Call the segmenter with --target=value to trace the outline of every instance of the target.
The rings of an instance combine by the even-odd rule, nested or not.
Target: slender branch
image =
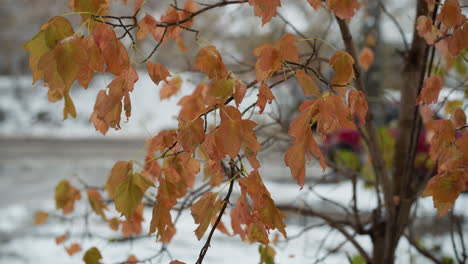
[[[199,254],[199,257],[195,264],[201,264],[207,252],[210,245],[211,240],[216,229],[220,222],[225,210],[230,202],[229,201],[233,188],[234,182],[234,178],[236,174],[234,168],[234,163],[231,159],[231,168],[230,183],[228,192],[225,197],[223,201],[223,206],[220,211],[216,220],[216,221],[212,227],[208,237],[206,241]]]

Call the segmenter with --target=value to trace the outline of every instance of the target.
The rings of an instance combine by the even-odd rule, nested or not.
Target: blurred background
[[[193,28],[200,31],[199,41],[190,31],[181,35],[189,51],[180,51],[172,41],[158,50],[151,61],[160,63],[167,67],[173,76],[180,75],[184,80],[182,91],[176,96],[164,101],[159,101],[159,89],[145,73],[145,65],[136,66],[141,75],[132,94],[132,116],[118,131],[110,130],[105,137],[97,132],[89,121],[98,90],[103,89],[112,80],[110,76],[102,75],[95,79],[86,91],[77,85],[72,87],[71,94],[78,112],[78,117],[62,121],[63,102],[51,103],[47,101],[47,90],[40,81],[33,85],[28,64],[28,54],[20,47],[37,33],[40,25],[55,15],[64,15],[71,12],[66,1],[38,0],[2,0],[0,12],[0,42],[3,46],[0,50],[0,263],[81,263],[81,256],[69,257],[63,247],[55,245],[54,238],[66,228],[84,245],[99,245],[107,264],[125,260],[129,252],[142,258],[153,255],[160,247],[153,239],[118,244],[94,238],[86,239],[82,237],[82,222],[58,221],[39,228],[33,225],[35,210],[54,210],[53,193],[56,184],[63,179],[95,185],[103,185],[112,166],[118,160],[144,160],[145,140],[164,129],[176,128],[177,103],[182,96],[189,94],[204,77],[193,69],[194,56],[201,45],[216,45],[230,71],[247,83],[255,78],[253,71],[256,59],[251,50],[263,42],[273,43],[289,31],[300,38],[321,38],[339,49],[343,47],[336,23],[331,15],[323,9],[314,11],[305,0],[284,1],[277,17],[264,26],[253,14],[253,8],[246,4],[220,8],[197,17]],[[275,136],[260,155],[262,166],[261,172],[275,200],[285,203],[312,203],[329,213],[339,213],[337,209],[320,199],[321,194],[330,196],[347,206],[351,195],[349,183],[336,182],[332,171],[321,172],[313,161],[307,173],[307,187],[301,190],[292,179],[282,157],[289,143],[287,130],[291,121],[297,113],[297,107],[305,98],[295,80],[289,80],[273,91],[276,99],[261,117],[255,109],[252,118],[261,125],[269,126],[258,134],[263,139]],[[361,8],[350,24],[358,48],[370,47],[375,55],[375,63],[366,75],[368,85],[373,87],[369,100],[373,108],[377,109],[377,122],[383,125],[393,113],[385,113],[383,101],[388,105],[398,101],[399,74],[405,44],[411,40],[414,17],[413,1],[385,1],[363,0]],[[347,253],[354,255],[352,248],[345,246],[335,252],[331,251],[342,239],[339,234],[325,227],[318,228],[313,232],[302,235],[304,227],[315,224],[315,220],[291,215],[288,221],[288,233],[300,237],[277,245],[279,263],[301,263],[326,259],[325,263],[343,263]],[[258,263],[257,247],[241,243],[238,239],[219,235],[214,241],[205,263]],[[202,244],[192,237],[194,226],[189,214],[182,223],[171,252],[175,258],[192,262]],[[147,0],[143,9],[158,19],[173,1],[163,0]],[[434,239],[427,241],[427,246],[443,252],[448,234],[443,230],[434,229],[427,234]],[[111,13],[117,15],[131,15],[135,1],[129,0],[126,7],[119,1],[111,1]],[[466,81],[455,80],[446,82],[453,90],[447,91],[451,99],[463,98]],[[374,201],[373,193],[362,184],[359,200],[363,210],[372,208]],[[329,58],[335,51],[320,41],[319,46],[320,57]],[[330,79],[333,73],[318,60],[314,65],[326,79]],[[145,54],[149,54],[155,42],[149,39],[138,43]],[[302,56],[308,56],[311,52],[307,41],[301,40],[298,44]],[[433,216],[432,201],[426,199],[420,206]],[[248,94],[244,108],[256,99],[256,90]],[[403,242],[401,258],[411,258],[414,252],[406,252]],[[80,18],[76,15],[68,15],[69,19],[77,25]],[[95,230],[106,229],[95,219]],[[456,205],[461,208],[467,204],[465,199]],[[370,241],[361,239],[365,247],[370,245]],[[112,233],[108,230],[103,230],[103,237]],[[208,4],[218,1],[202,0]],[[146,231],[150,213],[146,217]],[[459,71],[466,71],[463,65]],[[168,263],[166,256],[162,263]],[[228,253],[232,259],[226,259]]]

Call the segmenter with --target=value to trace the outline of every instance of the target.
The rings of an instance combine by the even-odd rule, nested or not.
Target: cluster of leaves
[[[468,151],[466,147],[468,142],[468,133],[466,129],[466,116],[460,105],[448,108],[449,119],[435,120],[435,113],[428,107],[423,108],[425,128],[428,132],[428,139],[431,146],[430,157],[437,165],[437,175],[431,178],[422,196],[433,196],[434,207],[438,209],[440,215],[447,213],[453,206],[460,193],[468,189]],[[455,0],[447,0],[443,4],[439,13],[434,20],[428,16],[422,16],[418,18],[417,23],[418,34],[425,39],[428,44],[434,46],[437,51],[441,53],[449,70],[453,66],[459,57],[463,57],[465,52],[468,48],[468,27],[467,18],[463,15],[459,1]],[[424,81],[423,88],[417,100],[418,104],[428,105],[439,102],[439,94],[444,85],[442,73],[429,76]],[[433,9],[435,1],[427,0],[429,8]]]
[[[368,107],[364,92],[349,86],[355,77],[356,61],[350,54],[338,49],[329,60],[329,66],[335,72],[331,81],[324,81],[329,88],[322,92],[316,82],[318,78],[312,69],[300,64],[296,36],[288,33],[275,43],[261,44],[252,51],[257,58],[255,66],[255,80],[246,84],[227,69],[221,54],[214,45],[200,48],[194,60],[194,68],[206,75],[206,80],[198,84],[192,93],[179,100],[178,129],[162,131],[148,141],[145,162],[136,170],[134,161],[120,161],[115,164],[110,173],[104,190],[86,189],[90,208],[114,230],[121,230],[125,236],[142,234],[144,198],[149,188],[157,188],[149,232],[155,233],[158,241],[169,243],[177,231],[171,213],[180,198],[192,198],[191,212],[196,226],[195,233],[200,241],[210,226],[224,233],[231,234],[221,220],[225,210],[234,184],[240,185],[240,196],[230,212],[232,233],[241,237],[246,242],[261,242],[260,253],[265,264],[274,256],[268,235],[271,230],[277,230],[286,238],[285,216],[276,206],[259,173],[260,163],[256,157],[261,148],[255,132],[256,122],[244,118],[245,111],[240,108],[247,90],[258,88],[257,99],[253,107],[258,106],[260,115],[275,98],[271,90],[273,81],[283,81],[294,76],[308,98],[299,108],[300,113],[291,124],[288,134],[295,139],[283,158],[300,186],[305,182],[306,160],[311,158],[311,154],[319,160],[322,168],[326,169],[326,163],[311,128],[315,123],[321,139],[340,128],[354,129],[365,124]],[[43,78],[51,103],[64,98],[64,118],[77,115],[70,93],[70,89],[75,80],[86,89],[96,73],[110,73],[115,77],[106,88],[99,91],[91,118],[96,129],[105,135],[109,128],[119,129],[122,113],[128,119],[131,114],[130,95],[138,79],[132,52],[138,50],[131,34],[121,19],[108,15],[109,4],[107,0],[71,1],[71,8],[82,17],[80,30],[87,28],[86,33],[76,32],[66,17],[54,17],[40,27],[40,32],[23,46],[30,52],[30,63],[34,82]],[[468,135],[462,128],[466,125],[466,118],[460,109],[456,109],[451,120],[427,121],[427,128],[433,132],[431,158],[439,164],[439,174],[430,181],[425,193],[434,197],[436,206],[442,213],[449,209],[460,192],[465,190],[468,177],[466,172]],[[182,9],[172,5],[158,20],[149,14],[137,19],[143,1],[138,1],[134,9],[133,28],[137,29],[136,40],[142,40],[151,35],[157,44],[150,56],[145,59],[148,74],[156,85],[164,82],[159,94],[161,99],[169,98],[180,90],[183,80],[178,76],[173,77],[163,65],[148,61],[159,46],[175,41],[182,50],[187,49],[180,36],[184,30],[191,31],[195,16],[217,5],[200,8],[191,0],[186,0]],[[418,18],[418,32],[431,44],[435,44],[449,59],[466,49],[465,20],[456,1],[449,0],[444,3],[435,27],[429,17]],[[357,0],[328,0],[324,3],[318,0],[307,0],[315,10],[324,6],[338,17],[349,22],[360,5]],[[73,211],[75,202],[81,199],[81,192],[64,179],[56,188],[56,208],[67,214]],[[246,0],[233,3],[249,3],[264,24],[277,15],[280,0]],[[442,85],[440,76],[431,76],[426,81],[418,101],[427,104],[436,101]],[[359,57],[359,63],[366,71],[373,62],[373,52],[365,47]],[[113,28],[123,28],[132,41],[130,55]],[[90,248],[83,258],[86,263],[100,263],[101,256],[97,248]],[[199,194],[195,188],[195,177],[202,169],[207,187]],[[103,195],[113,201],[115,208],[124,218],[108,217],[109,209],[104,201]],[[208,115],[220,116],[220,122],[209,127]],[[38,212],[35,223],[44,223],[48,213]],[[70,255],[80,250],[78,243],[66,248]],[[220,197],[221,190],[229,185],[228,195]],[[243,164],[244,157],[248,160],[250,167]],[[61,243],[66,239],[60,236],[57,243]],[[220,188],[219,192],[210,192],[215,188]],[[223,0],[218,5],[231,3]],[[444,37],[450,30],[454,34]]]

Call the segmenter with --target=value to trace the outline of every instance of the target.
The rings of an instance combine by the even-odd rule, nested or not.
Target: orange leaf
[[[120,122],[122,109],[122,105],[128,120],[131,114],[130,92],[133,91],[134,85],[138,78],[136,71],[131,67],[129,71],[125,70],[122,74],[115,79],[107,86],[109,89],[108,93],[102,89],[97,96],[93,112],[90,119],[94,124],[95,128],[103,134],[104,134],[108,131],[109,127],[115,128],[116,130],[120,129]]]
[[[365,124],[367,112],[368,110],[368,105],[367,101],[363,92],[361,91],[352,90],[349,94],[348,98],[350,111],[352,116],[356,115],[359,119],[359,125],[362,126]]]
[[[287,33],[279,40],[274,45],[267,43],[262,44],[256,47],[253,51],[254,55],[258,57],[255,68],[256,68],[256,73],[257,81],[259,82],[263,81],[268,78],[271,73],[277,71],[281,66],[281,61],[286,60],[291,61],[297,63],[299,62],[298,53],[298,49],[295,44],[297,41],[293,34]]]
[[[132,264],[137,263],[139,262],[138,258],[134,255],[130,255],[127,259],[125,264]]]
[[[192,94],[182,97],[178,103],[181,107],[178,119],[187,121],[192,120],[196,118],[205,111],[205,102],[204,97],[208,88],[205,83],[200,83],[195,89]]]
[[[257,16],[262,18],[262,25],[266,24],[268,22],[274,17],[277,15],[277,8],[281,6],[280,0],[248,0],[249,4],[254,7],[254,14]]]
[[[113,29],[109,26],[105,24],[100,23],[93,31],[93,36],[94,40],[100,51],[105,61],[107,66],[106,71],[110,72],[116,76],[121,75],[124,71],[128,71],[130,67],[130,60],[127,51],[125,47],[120,40],[118,40]]]
[[[348,111],[348,107],[345,105],[344,100],[341,96],[335,95],[331,95],[321,98],[317,103],[317,107],[318,113],[316,117],[317,121],[317,130],[321,135],[324,140],[327,133],[331,133],[338,128],[342,127],[343,128],[354,129],[356,128]],[[353,109],[354,113],[360,112],[362,116],[365,109],[359,109],[353,104]],[[359,97],[359,101],[361,102],[365,101],[362,93]]]
[[[374,61],[374,54],[372,50],[370,48],[366,47],[362,49],[359,55],[359,63],[363,68],[366,72],[368,70],[373,63]]]
[[[234,87],[234,97],[237,108],[241,104],[245,96],[247,90],[247,86],[242,84],[238,81],[236,81]]]
[[[179,120],[179,127],[178,140],[186,152],[192,153],[195,147],[202,142],[205,137],[204,122],[202,118],[198,118],[193,121],[189,121]]]
[[[299,68],[296,72],[296,77],[303,91],[306,96],[314,96],[318,98],[321,97],[320,89],[319,88],[316,84],[312,77],[307,74],[304,70],[300,69]]]
[[[170,264],[184,264],[186,263],[176,260],[174,260],[169,263]]]
[[[321,0],[307,0],[310,5],[315,9],[319,9],[321,6]]]
[[[229,74],[228,75],[227,69],[219,52],[214,45],[201,48],[195,58],[195,68],[201,71],[206,73],[210,79],[222,79],[227,78]]]
[[[91,207],[96,214],[102,217],[103,220],[107,220],[105,215],[104,210],[107,210],[107,207],[102,200],[102,197],[100,193],[97,189],[91,188],[87,190],[88,200]]]
[[[359,9],[360,7],[358,0],[327,0],[326,2],[329,9],[331,11],[337,16],[342,19],[347,21],[349,23],[351,19],[355,14],[355,11]]]
[[[418,34],[419,36],[424,38],[429,45],[430,45],[434,44],[437,39],[441,36],[441,34],[437,28],[433,24],[433,19],[427,16],[419,16],[417,20],[417,28]]]
[[[440,92],[443,87],[443,82],[442,78],[438,75],[433,75],[431,76],[426,78],[423,85],[423,88],[420,94],[417,99],[416,103],[418,104],[422,102],[424,104],[429,104],[437,102],[439,95]]]
[[[354,69],[353,66],[355,62],[351,55],[346,52],[342,51],[338,51],[330,58],[329,65],[334,69],[335,73],[332,80],[332,85],[337,85],[341,86],[345,85],[349,85],[350,81],[355,77]]]
[[[222,153],[229,156],[233,159],[236,157],[239,152],[242,144],[246,153],[252,158],[249,159],[250,163],[255,162],[255,158],[257,151],[261,149],[254,131],[253,129],[257,124],[251,120],[243,120],[240,111],[232,106],[225,106],[220,108],[221,124],[216,132],[215,138],[217,146]]]
[[[163,84],[163,86],[160,91],[160,99],[163,100],[169,98],[174,95],[178,93],[180,91],[182,84],[183,81],[182,80],[180,77],[176,76],[168,82]]]
[[[47,220],[49,215],[47,212],[43,211],[37,211],[35,214],[35,218],[34,222],[36,225],[40,225],[44,224]]]
[[[143,214],[143,210],[144,208],[143,203],[140,203],[133,212],[130,218],[129,218],[122,222],[122,232],[124,237],[129,237],[133,235],[140,235],[142,232],[142,222],[144,221]]]
[[[65,233],[61,235],[56,237],[55,240],[56,244],[58,245],[63,243],[68,237],[68,233]]]
[[[223,201],[215,194],[211,192],[206,192],[197,202],[192,205],[191,209],[191,213],[194,219],[195,224],[200,224],[195,231],[195,233],[199,241],[202,238],[208,227],[211,222],[211,219],[216,216],[221,209],[223,205]]]
[[[467,118],[465,112],[460,108],[456,108],[453,112],[451,116],[451,120],[454,125],[455,128],[460,128],[466,126]]]
[[[149,34],[154,32],[156,29],[157,20],[152,16],[150,14],[146,14],[144,18],[141,19],[138,23],[137,39],[140,40],[142,40],[146,38]]]
[[[147,70],[150,77],[153,82],[157,85],[161,82],[159,81],[163,81],[167,83],[167,77],[171,77],[171,75],[165,67],[159,63],[154,63],[148,62],[147,65]]]
[[[257,105],[260,109],[260,114],[262,114],[265,108],[267,101],[270,105],[275,98],[275,97],[267,84],[263,82],[260,86],[259,89],[259,93],[256,95],[258,96]]]
[[[81,251],[81,247],[80,244],[76,243],[74,243],[69,246],[70,247],[65,247],[66,252],[71,256]]]
[[[120,220],[119,222],[118,218],[115,217],[110,219],[109,218],[108,223],[109,226],[112,230],[117,231],[118,229],[120,224]]]
[[[462,50],[468,49],[468,40],[466,36],[468,35],[468,24],[464,23],[463,27],[457,27],[454,31],[453,35],[448,37],[447,39],[448,47],[449,52],[454,56],[458,56]]]
[[[449,28],[453,28],[464,23],[466,19],[466,17],[462,14],[460,5],[458,0],[446,0],[442,7],[441,11],[440,12],[437,16],[437,21],[442,23],[445,27]]]
[[[237,200],[235,208],[231,210],[230,214],[231,216],[231,225],[234,234],[239,234],[241,238],[241,239],[245,241],[247,233],[246,232],[246,228],[242,228],[243,225],[247,227],[253,220],[253,218],[248,205],[247,199],[245,193],[241,193],[243,194]]]
[[[74,187],[66,180],[61,180],[56,187],[55,192],[55,199],[56,209],[62,209],[63,214],[67,214],[72,212],[74,208],[75,201],[79,200],[81,199],[81,195],[79,191],[79,190]]]

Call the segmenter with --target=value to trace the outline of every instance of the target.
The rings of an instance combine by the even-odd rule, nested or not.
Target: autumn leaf
[[[195,233],[199,241],[202,238],[208,227],[211,222],[212,218],[218,214],[222,207],[223,203],[222,199],[218,197],[215,193],[210,192],[206,192],[197,202],[192,205],[191,209],[191,213],[194,219],[195,223],[199,225],[195,231]]]
[[[58,245],[63,243],[68,237],[68,233],[65,233],[61,235],[56,237],[55,239],[55,243]]]
[[[461,108],[457,108],[452,112],[451,116],[451,120],[454,125],[455,128],[460,128],[466,126],[467,118],[465,113]]]
[[[458,170],[447,171],[439,174],[431,178],[424,191],[422,197],[433,196],[434,206],[438,211],[440,216],[445,215],[453,206],[455,202],[459,195],[467,189],[466,184],[468,180],[468,173],[466,169]]]
[[[356,10],[360,9],[360,5],[358,0],[327,0],[326,2],[329,9],[331,11],[338,17],[342,19],[347,21],[349,23],[351,19],[355,14]]]
[[[153,82],[157,85],[162,81],[168,83],[167,78],[172,76],[171,75],[165,67],[159,63],[155,63],[149,62],[147,64],[147,70],[150,77]]]
[[[433,75],[429,77],[428,77],[424,80],[423,87],[421,92],[417,99],[416,103],[418,104],[422,102],[424,104],[429,104],[437,102],[439,95],[440,92],[443,87],[443,82],[442,78],[438,75]]]
[[[238,109],[232,106],[225,106],[220,108],[221,124],[216,132],[215,137],[216,145],[222,153],[229,156],[233,159],[236,157],[240,150],[241,146],[244,146],[244,151],[249,157],[248,157],[251,164],[254,168],[260,166],[256,162],[256,152],[261,149],[254,131],[253,129],[256,125],[255,121],[242,119],[242,116]]]
[[[254,14],[257,16],[262,18],[262,25],[266,24],[268,22],[274,17],[277,15],[277,8],[281,6],[281,4],[280,0],[248,0],[249,4],[254,7]]]
[[[133,173],[133,163],[126,161],[119,161],[114,164],[114,165],[111,170],[106,183],[104,187],[107,191],[110,198],[114,198],[115,196],[115,192],[117,188],[128,176],[129,175]]]
[[[348,108],[345,104],[344,100],[341,96],[337,95],[330,95],[323,97],[317,101],[317,105],[316,105],[318,112],[316,116],[317,124],[317,132],[321,134],[323,140],[324,138],[325,140],[326,134],[333,132],[337,129],[341,127],[342,128],[354,129],[356,128],[353,122],[353,119],[348,112]],[[358,113],[360,118],[364,115],[365,109],[365,106],[360,106],[364,108],[364,109],[359,109],[353,102],[352,110],[353,114]],[[357,100],[362,103],[366,101],[363,94],[358,94],[356,95],[352,95],[358,97]]]
[[[107,208],[106,204],[102,201],[102,197],[100,193],[97,189],[91,188],[90,187],[87,191],[88,201],[92,209],[97,215],[101,216],[103,220],[106,220],[106,217],[104,211],[108,209]]]
[[[58,184],[55,189],[55,201],[56,209],[62,209],[63,214],[67,214],[72,212],[74,208],[75,201],[79,200],[81,199],[81,195],[79,191],[79,190],[74,187],[66,180],[61,180]]]
[[[183,262],[176,260],[171,261],[169,264],[185,264],[185,262]]]
[[[247,90],[247,86],[242,84],[238,81],[236,81],[234,87],[234,98],[237,108],[241,104],[245,96]]]
[[[451,55],[456,56],[457,56],[464,50],[468,49],[468,40],[466,37],[468,34],[468,24],[464,23],[463,27],[457,27],[454,31],[453,35],[448,37],[447,38],[448,49]]]
[[[33,82],[34,83],[38,80],[44,78],[44,71],[39,69],[39,62],[42,57],[47,53],[54,49],[57,44],[62,40],[72,36],[75,34],[73,29],[70,23],[65,17],[55,16],[45,23],[40,27],[40,32],[33,37],[34,38],[23,44],[22,48],[26,50],[30,53],[29,60],[29,66],[32,70]]]
[[[321,0],[307,0],[310,5],[315,9],[319,9],[321,6]]]
[[[368,109],[368,104],[365,96],[363,92],[355,90],[351,90],[348,95],[349,107],[352,116],[356,115],[358,117],[359,121],[359,125],[362,126],[364,125],[366,121],[366,117]]]
[[[332,85],[339,85],[337,86],[349,85],[350,81],[355,77],[354,69],[353,66],[355,62],[351,55],[343,51],[337,51],[330,59],[329,64],[333,69],[335,73],[332,80]]]
[[[436,20],[437,22],[441,22],[445,27],[449,28],[453,28],[464,23],[466,19],[466,18],[462,13],[461,7],[459,1],[457,0],[446,0],[442,7],[440,12],[437,16]]]
[[[374,61],[374,55],[373,51],[369,48],[368,47],[364,47],[361,51],[359,55],[359,63],[364,70],[366,71],[370,68]]]
[[[121,222],[122,228],[122,232],[124,237],[129,237],[133,235],[140,235],[142,232],[142,223],[144,220],[143,215],[143,211],[144,207],[143,203],[139,203],[135,210],[133,212],[130,218],[126,219],[126,220]]]
[[[133,68],[128,71],[123,71],[122,74],[112,81],[108,86],[108,93],[104,90],[99,91],[94,108],[94,111],[91,116],[90,121],[93,122],[96,129],[105,135],[110,127],[115,128],[116,130],[120,129],[120,124],[122,108],[125,112],[127,119],[131,116],[131,111],[130,92],[133,91],[134,85],[138,78],[136,71]]]
[[[312,77],[307,74],[304,70],[300,69],[299,68],[296,72],[296,77],[303,91],[305,96],[314,96],[318,98],[321,97],[320,89],[319,88],[316,84]]]
[[[184,149],[186,151],[190,153],[194,151],[195,147],[202,142],[205,136],[204,126],[204,122],[202,118],[197,118],[196,120],[190,121],[179,120],[179,127],[178,140]]]
[[[204,96],[208,88],[205,83],[200,83],[195,89],[192,94],[182,97],[178,103],[181,107],[179,114],[178,119],[187,121],[195,119],[205,111],[205,103]]]
[[[287,33],[279,40],[274,45],[267,43],[262,44],[258,46],[254,49],[253,54],[258,57],[255,67],[257,80],[259,82],[266,80],[271,74],[281,68],[281,61],[291,61],[297,63],[299,62],[298,54],[298,50],[295,44],[297,41],[293,34]]]
[[[117,38],[114,30],[109,26],[105,24],[101,23],[92,31],[94,40],[101,54],[104,59],[106,66],[106,71],[110,72],[116,76],[120,76],[125,70],[128,73],[130,66],[131,68],[130,61],[127,50],[121,41]]]
[[[81,15],[83,24],[88,23],[90,28],[94,28],[95,26],[100,24],[100,22],[93,19],[94,15],[99,16],[104,16],[108,15],[109,1],[107,0],[69,0],[69,4],[70,8],[77,12]],[[99,20],[103,20],[102,18]]]
[[[102,264],[101,260],[102,258],[102,256],[100,252],[96,247],[92,247],[86,251],[83,257],[83,261],[87,264]]]
[[[260,260],[260,264],[274,264],[274,258],[276,254],[275,250],[270,246],[268,245],[261,245],[259,246]]]
[[[127,259],[125,264],[133,264],[139,262],[138,258],[134,255],[129,255]]]
[[[66,247],[65,248],[65,249],[69,256],[71,256],[81,251],[81,247],[80,244],[76,243],[72,243],[70,246]]]
[[[250,211],[245,192],[244,194],[243,192],[236,202],[236,206],[232,209],[230,213],[231,217],[231,226],[234,234],[239,234],[242,240],[246,240],[247,233],[246,227],[250,225],[252,223],[253,219],[252,213]],[[246,226],[244,229],[243,226]]]
[[[142,199],[144,194],[149,187],[153,186],[155,185],[139,173],[129,174],[118,186],[115,190],[114,200],[116,210],[121,213],[128,219],[130,219],[134,211],[140,203]]]
[[[196,56],[195,61],[195,68],[207,74],[210,79],[223,79],[227,78],[229,74],[221,56],[221,55],[215,46],[207,46],[200,49]]]
[[[150,14],[146,14],[138,23],[137,39],[140,40],[141,40],[145,39],[148,35],[153,33],[156,29],[157,20],[152,16]]]
[[[276,208],[273,201],[270,196],[270,194],[264,185],[258,171],[255,170],[250,173],[248,177],[246,178],[239,179],[239,183],[241,186],[243,191],[247,192],[251,198],[253,202],[253,212],[256,217],[260,222],[264,224],[265,228],[263,229],[278,229],[282,233],[284,237],[288,237],[285,230],[285,225],[283,221],[286,217],[280,210]]]
[[[163,100],[171,97],[179,92],[181,88],[183,80],[178,76],[177,76],[173,78],[166,83],[163,84],[163,86],[160,91],[159,96],[160,94],[160,99]]]
[[[263,82],[260,86],[259,88],[259,92],[257,95],[258,99],[256,103],[256,105],[260,108],[260,112],[258,113],[262,114],[265,108],[267,101],[270,105],[275,98],[275,97],[267,84]]]
[[[35,218],[34,222],[36,225],[40,225],[44,224],[47,220],[49,215],[47,212],[43,211],[36,211],[35,214]]]
[[[429,45],[433,45],[437,39],[441,36],[441,34],[437,28],[433,25],[433,21],[432,18],[425,16],[419,16],[417,20],[417,31],[419,36],[424,38]]]
[[[121,222],[120,221],[117,217],[114,217],[112,218],[107,221],[109,226],[112,230],[117,231],[119,228]]]

